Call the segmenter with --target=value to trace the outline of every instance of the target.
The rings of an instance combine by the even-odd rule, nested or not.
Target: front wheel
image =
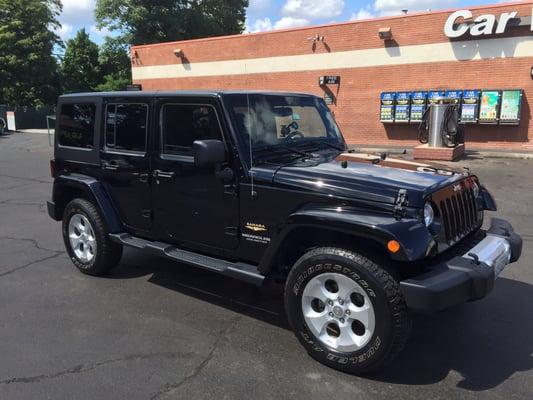
[[[369,372],[387,364],[402,350],[410,333],[411,321],[397,281],[385,270],[368,258],[354,252],[342,249],[329,247],[315,249],[302,256],[296,263],[288,276],[285,288],[285,305],[290,325],[298,339],[312,357],[324,364],[344,372],[355,373]]]

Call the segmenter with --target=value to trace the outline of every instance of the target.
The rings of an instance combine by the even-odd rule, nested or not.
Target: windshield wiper
[[[300,158],[306,157],[309,158],[314,158],[314,155],[291,147],[283,144],[280,144],[276,145],[272,145],[263,147],[258,151],[269,151],[276,150],[281,148],[290,152],[294,154],[296,154],[300,156]]]
[[[322,144],[323,144],[331,148],[341,151],[350,151],[347,149],[342,147],[342,146],[334,144],[324,141],[319,143]]]
[[[325,145],[328,147],[344,152],[352,153],[356,151],[354,150],[345,148],[340,145],[331,143],[324,141],[319,141],[313,144],[317,145],[314,147],[319,147],[319,145]]]

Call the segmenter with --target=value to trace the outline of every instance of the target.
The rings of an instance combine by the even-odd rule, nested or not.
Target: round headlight
[[[474,196],[477,197],[478,197],[480,192],[480,188],[478,184],[474,180],[472,188]]]
[[[426,226],[428,227],[433,223],[434,219],[434,211],[432,205],[428,202],[427,202],[424,207],[424,221]]]

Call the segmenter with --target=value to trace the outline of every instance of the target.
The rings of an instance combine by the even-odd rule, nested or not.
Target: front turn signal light
[[[399,242],[398,242],[394,240],[390,240],[387,245],[388,250],[392,253],[396,253],[400,250],[401,246],[400,246]]]

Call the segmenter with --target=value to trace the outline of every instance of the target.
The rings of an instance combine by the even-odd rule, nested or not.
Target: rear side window
[[[214,108],[207,105],[197,105],[167,104],[162,107],[162,153],[166,154],[183,155],[191,155],[193,142],[197,140],[217,139],[222,141],[222,135],[218,118]]]
[[[63,104],[61,108],[58,133],[59,131],[58,139],[59,145],[64,146],[86,149],[93,149],[94,145],[94,135],[96,108],[96,104]]]
[[[108,104],[106,107],[106,138],[105,142],[106,148],[114,150],[132,152],[140,152],[144,153],[146,149],[147,124],[148,108],[147,104]]]

